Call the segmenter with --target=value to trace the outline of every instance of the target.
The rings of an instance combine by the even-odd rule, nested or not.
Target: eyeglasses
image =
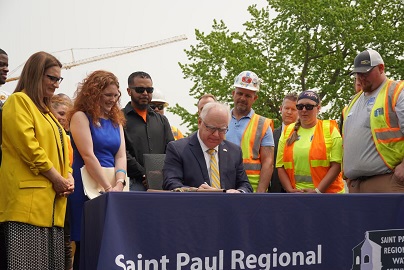
[[[154,89],[153,87],[133,87],[129,86],[130,89],[135,90],[135,92],[140,94],[144,93],[145,90],[148,93],[153,93]]]
[[[219,134],[226,134],[228,130],[228,127],[224,128],[220,128],[208,125],[203,121],[202,121],[209,132],[213,133],[212,134],[216,132],[217,130]]]
[[[160,109],[160,111],[164,109],[164,104],[150,104],[148,105],[152,108],[151,109],[155,110],[157,107],[159,111]]]
[[[59,84],[63,81],[63,77],[58,77],[46,74],[46,75],[52,82],[53,83],[59,83]]]
[[[310,104],[296,104],[297,111],[298,110],[303,110],[303,108],[306,108],[306,110],[313,110],[313,108],[318,106],[318,104],[314,105]]]

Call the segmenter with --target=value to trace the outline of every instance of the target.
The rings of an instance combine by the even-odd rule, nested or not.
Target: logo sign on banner
[[[375,270],[379,269],[398,270],[404,270],[404,230],[383,230],[381,231],[367,231],[365,234],[365,239],[356,246],[353,250],[353,261],[352,270],[357,270],[370,269]]]

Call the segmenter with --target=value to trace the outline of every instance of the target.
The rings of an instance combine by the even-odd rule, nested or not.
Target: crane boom
[[[160,46],[179,41],[185,40],[188,38],[184,35],[180,35],[182,36],[177,36],[162,40],[148,43],[128,48],[113,52],[104,54],[97,56],[84,59],[78,61],[74,61],[69,63],[63,64],[63,69],[69,69],[75,66],[76,66],[93,62],[100,60],[106,59],[133,52],[143,50]]]
[[[136,46],[135,46],[120,50],[84,59],[63,64],[61,69],[69,69],[73,67],[85,64],[114,57],[130,53],[137,51],[143,50],[160,46],[180,41],[187,39],[186,35],[179,35],[181,36],[176,36],[169,38]],[[14,77],[6,80],[6,82],[17,80],[20,78],[18,77]]]

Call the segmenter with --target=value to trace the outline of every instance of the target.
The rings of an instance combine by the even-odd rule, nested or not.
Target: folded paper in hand
[[[99,196],[104,192],[105,192],[102,186],[95,180],[91,177],[87,170],[85,166],[84,165],[81,169],[81,173],[83,185],[84,192],[86,196],[90,199],[92,199]],[[115,168],[113,167],[102,167],[104,174],[113,188],[116,184],[115,173]],[[124,191],[129,191],[129,179],[127,176],[126,180],[126,184],[127,183],[123,190]]]

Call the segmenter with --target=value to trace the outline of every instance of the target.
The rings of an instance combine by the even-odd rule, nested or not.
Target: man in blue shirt
[[[226,135],[226,139],[242,147],[244,166],[249,180],[255,192],[266,192],[269,186],[271,177],[273,172],[274,154],[273,121],[255,113],[252,107],[253,104],[258,97],[257,93],[259,90],[260,80],[254,72],[248,71],[244,71],[235,78],[234,87],[232,94],[234,102],[234,107],[231,112],[231,119],[228,132]]]

